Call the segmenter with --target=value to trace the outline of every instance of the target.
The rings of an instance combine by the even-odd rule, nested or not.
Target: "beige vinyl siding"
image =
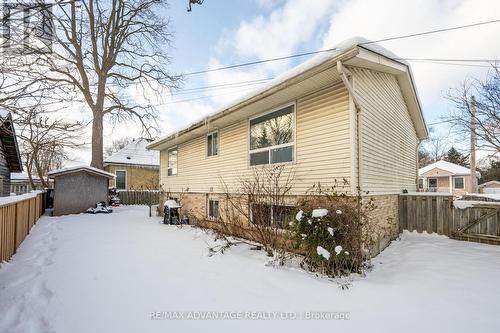
[[[398,192],[404,189],[411,191],[416,191],[416,170],[417,164],[416,160],[417,138],[415,130],[395,75],[358,68],[353,68],[355,91],[357,99],[361,106],[360,123],[360,169],[361,187],[362,191],[381,192]]]
[[[350,181],[351,171],[351,164],[349,99],[347,91],[341,82],[309,95],[296,100],[296,115],[295,162],[287,164],[287,169],[294,172],[294,183],[293,194],[302,194],[315,183],[333,184],[334,179],[341,180],[345,178]],[[178,175],[167,177],[167,150],[161,151],[161,182],[165,190],[173,192],[187,191],[201,193],[222,192],[221,179],[230,186],[237,187],[239,178],[250,175],[253,169],[248,165],[248,118],[229,126],[219,129],[219,156],[206,158],[206,135],[178,145]]]

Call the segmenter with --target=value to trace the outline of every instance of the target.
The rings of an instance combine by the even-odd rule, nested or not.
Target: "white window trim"
[[[167,177],[173,177],[177,176],[178,172],[178,159],[179,157],[178,146],[174,146],[167,149]],[[176,169],[176,174],[170,175],[168,174],[169,164],[169,152],[173,150],[177,150],[177,154]]]
[[[248,135],[247,140],[247,167],[250,168],[261,167],[266,166],[277,165],[296,164],[296,151],[297,133],[296,129],[297,119],[297,105],[296,100],[276,107],[248,118],[247,125],[247,131]],[[293,115],[294,116],[293,123],[293,141],[289,143],[250,150],[251,144],[251,126],[250,124],[252,120],[274,112],[293,105],[294,106]],[[287,147],[289,146],[293,146],[292,161],[287,162],[275,163],[271,163],[271,150],[279,148]],[[265,164],[251,165],[250,160],[250,154],[265,151],[267,150],[269,151],[269,163]]]
[[[453,187],[454,189],[463,190],[465,189],[465,177],[461,176],[455,176],[457,177],[453,177]],[[463,187],[461,188],[457,188],[456,185],[455,181],[456,179],[460,179],[460,178],[462,179]]]
[[[116,169],[115,172],[115,177],[116,175],[115,182],[115,188],[118,190],[128,190],[128,175],[127,170],[120,169]],[[125,174],[125,188],[123,189],[118,189],[117,184],[117,172],[124,172]]]
[[[215,221],[218,219],[220,219],[220,201],[218,198],[208,197],[207,200],[207,218],[210,220]],[[210,201],[217,201],[218,203],[218,212],[219,216],[218,218],[211,216],[210,215]]]
[[[272,226],[275,222],[274,219],[274,206],[279,206],[292,208],[292,209],[296,208],[296,206],[289,204],[285,204],[279,205],[263,203],[257,203],[257,204],[266,205],[270,206],[270,214],[271,222]],[[250,205],[249,209],[250,223],[254,224],[253,219],[253,211],[252,206],[256,204],[252,202]]]
[[[208,133],[207,134],[205,140],[205,146],[206,152],[205,156],[207,159],[211,158],[215,158],[219,156],[220,154],[220,134],[218,130],[215,130]],[[208,137],[216,132],[217,133],[218,145],[218,148],[217,153],[218,154],[209,156],[208,153]]]

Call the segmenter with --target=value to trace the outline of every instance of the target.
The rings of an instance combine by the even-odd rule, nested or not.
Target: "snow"
[[[148,207],[120,206],[111,214],[52,217],[44,216],[39,220],[10,262],[0,266],[0,332],[121,332],[291,332],[317,331],[337,332],[497,332],[499,327],[498,302],[500,293],[500,247],[452,240],[442,236],[406,232],[372,261],[374,266],[364,277],[356,276],[346,279],[331,280],[308,273],[294,266],[278,267],[266,265],[269,259],[263,251],[251,250],[251,246],[242,244],[229,249],[222,255],[209,256],[208,244],[213,244],[213,238],[201,231],[188,226],[180,227],[161,224],[158,217],[148,218]],[[298,318],[309,318],[334,311],[348,314],[348,320],[289,320],[268,316],[268,320],[167,320],[160,315],[168,311],[229,311],[233,313],[254,314],[253,319],[262,318],[267,314],[296,314]],[[339,284],[348,285],[349,289],[342,289]]]
[[[76,165],[78,166],[73,166],[60,169],[51,171],[47,174],[52,178],[60,174],[70,173],[77,172],[83,170],[90,171],[88,172],[100,174],[107,177],[112,178],[116,176],[113,174],[97,168],[85,165]]]
[[[317,253],[320,257],[321,256],[327,260],[329,260],[330,256],[330,252],[322,247],[320,246],[318,246],[317,249]]]
[[[332,235],[333,237],[334,233],[334,229],[330,227],[327,228],[327,229],[331,236]]]
[[[11,194],[10,196],[0,197],[0,206],[9,204],[29,199],[34,198],[40,193],[44,192],[42,191],[31,191],[31,192],[18,195],[13,195]]]
[[[150,143],[145,139],[138,139],[125,146],[125,147],[104,160],[104,164],[130,164],[135,165],[156,166],[160,166],[160,159],[158,151],[151,151],[146,149],[146,146]]]
[[[327,209],[319,208],[317,209],[313,209],[312,213],[312,217],[319,218],[323,217],[329,214]]]
[[[166,200],[164,204],[164,206],[171,208],[180,208],[181,206],[174,200]]]
[[[465,195],[463,199],[456,200],[455,199],[453,203],[455,208],[464,209],[472,207],[475,205],[482,205],[486,204],[491,205],[500,205],[500,193],[496,194],[497,193],[470,193]],[[486,198],[491,199],[496,201],[491,201],[481,200],[482,198]],[[474,200],[475,197],[478,200]]]
[[[27,173],[25,172],[12,172],[14,173],[10,173],[10,177],[11,181],[22,180],[29,180],[29,177]],[[38,176],[34,175],[32,175],[32,179],[35,180],[40,180]]]
[[[447,171],[455,175],[470,175],[471,172],[470,169],[464,167],[459,165],[442,160],[436,162],[419,169],[419,175],[422,175],[431,170],[435,168],[441,169],[445,171]],[[480,172],[476,172],[478,176],[480,176]]]
[[[487,198],[500,201],[500,193],[469,193],[468,192],[467,197],[474,197]]]
[[[341,210],[336,210],[336,214],[340,214],[338,215],[342,214],[342,211]]]
[[[334,250],[335,250],[337,256],[338,255],[342,252],[343,249],[342,246],[338,245],[337,245]]]
[[[296,220],[300,222],[303,216],[303,212],[304,211],[300,210],[299,211],[296,215]]]

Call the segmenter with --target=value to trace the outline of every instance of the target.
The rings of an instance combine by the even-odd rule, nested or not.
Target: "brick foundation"
[[[369,219],[367,229],[371,237],[370,245],[367,247],[371,256],[375,256],[388,246],[399,234],[399,217],[398,194],[388,194],[386,195],[370,195],[363,198],[366,200],[373,198],[373,202],[376,207],[369,215]],[[201,193],[171,193],[170,196],[177,199],[181,205],[181,215],[186,215],[192,219],[206,219],[208,210],[207,205],[208,198],[211,197],[219,199],[219,206],[221,211],[221,215],[224,214],[225,201],[225,195],[221,194]],[[290,196],[290,202],[291,204],[298,198]],[[161,202],[163,203],[166,198],[165,196]]]

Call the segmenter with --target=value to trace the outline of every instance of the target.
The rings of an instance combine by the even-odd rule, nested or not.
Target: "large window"
[[[116,172],[115,170],[116,180],[116,189],[121,190],[126,190],[126,178],[127,174],[126,171],[118,170]]]
[[[218,143],[219,139],[218,136],[218,132],[214,132],[207,135],[207,156],[209,157],[218,155]]]
[[[294,104],[278,110],[250,120],[250,165],[257,165],[279,163],[293,161],[295,133],[294,132]]]
[[[457,189],[464,189],[464,178],[462,177],[456,177],[458,178],[454,178],[454,187]]]
[[[177,174],[177,148],[173,148],[169,150],[168,151],[168,176],[178,175]]]
[[[208,217],[215,220],[219,219],[219,201],[215,199],[210,198],[208,201]]]

